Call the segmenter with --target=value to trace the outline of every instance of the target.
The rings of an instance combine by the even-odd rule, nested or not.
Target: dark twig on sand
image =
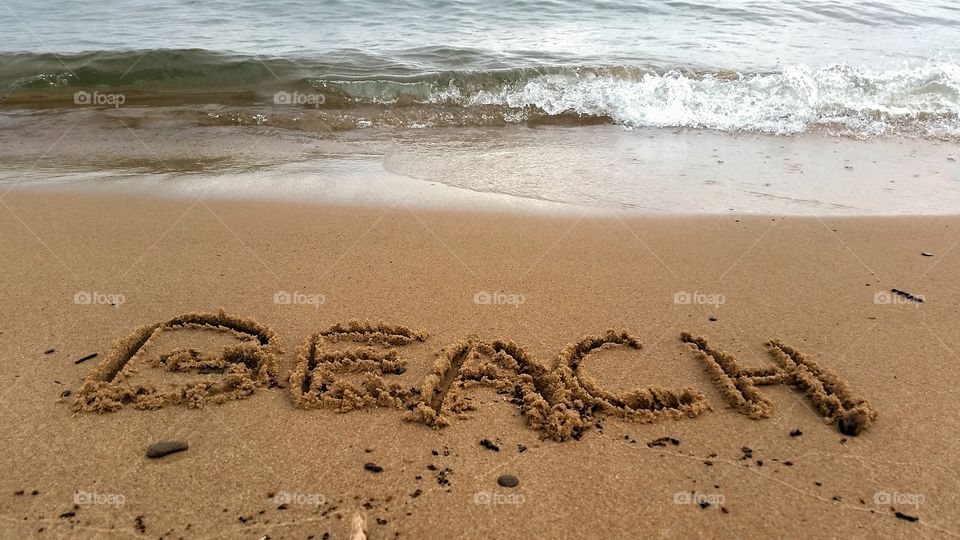
[[[96,357],[98,356],[98,353],[93,353],[88,355],[74,361],[74,364],[79,364],[86,361]]]

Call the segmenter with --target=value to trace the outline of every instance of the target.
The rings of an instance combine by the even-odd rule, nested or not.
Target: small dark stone
[[[515,475],[505,474],[498,477],[497,481],[499,485],[503,487],[510,488],[516,487],[519,483],[519,480]]]
[[[838,424],[839,431],[844,435],[853,436],[858,436],[864,429],[866,421],[866,416],[864,413],[857,411],[847,413],[840,417]]]
[[[756,462],[757,466],[761,466],[762,467],[764,463],[762,460],[757,460]]]
[[[382,467],[372,462],[368,462],[364,464],[364,469],[371,472],[375,473],[379,473],[383,471]]]
[[[729,510],[727,508],[723,507],[720,508],[720,509],[722,513],[727,514],[729,513]]]
[[[76,513],[72,511],[62,513],[59,517],[61,518],[68,519],[73,517],[77,514]]]
[[[67,397],[71,395],[71,390],[65,390],[61,392],[60,397],[63,398]]]
[[[712,504],[705,500],[702,500],[699,504],[699,505],[701,509],[705,509],[709,507]]]
[[[793,463],[790,461],[784,461],[784,465],[787,466],[793,466]]]
[[[935,256],[931,253],[927,252],[922,252],[921,255],[927,257],[931,257]]]
[[[33,490],[31,493],[32,497],[33,496],[39,495],[40,492],[37,490]]]
[[[814,481],[815,485],[819,487],[822,486],[822,482],[818,481]]]
[[[525,446],[521,444],[518,444],[517,447],[519,453],[523,453],[523,452],[527,451],[528,448]]]
[[[915,522],[919,520],[919,517],[903,513],[899,511],[896,511],[895,514],[896,517],[910,522]]]
[[[422,494],[422,490],[418,488],[412,493],[410,495],[411,498],[416,498],[420,496]]]
[[[799,429],[795,429],[790,432],[790,436],[793,437],[797,437],[802,435],[803,434],[801,430]]]
[[[710,321],[715,322],[719,319],[715,316],[709,316],[708,319]]]
[[[279,506],[278,504],[277,510],[285,510],[289,507],[288,506],[287,504],[280,504]]]
[[[184,451],[188,449],[188,444],[184,441],[163,441],[152,444],[147,450],[146,457],[155,459],[163,457],[173,453]]]
[[[388,523],[388,520],[387,520],[383,518],[376,518],[376,521],[378,525],[384,525]]]
[[[482,446],[487,449],[498,452],[500,450],[498,446],[488,439],[483,439],[478,443]]]
[[[51,348],[44,351],[45,356],[51,354],[55,352],[55,349]]]
[[[436,450],[432,450],[431,452],[433,456],[439,456],[439,452]]]

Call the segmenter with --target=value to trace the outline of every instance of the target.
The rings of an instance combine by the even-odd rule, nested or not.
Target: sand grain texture
[[[188,201],[12,191],[4,200],[12,212],[0,213],[2,312],[0,368],[0,515],[5,536],[105,538],[170,537],[203,538],[350,538],[516,537],[877,536],[945,537],[959,533],[956,436],[957,335],[960,218],[609,217],[583,219],[216,201]],[[152,461],[143,454],[152,443],[172,440],[188,442],[190,450]],[[120,306],[74,303],[78,291],[123,294]],[[280,292],[323,296],[323,303],[276,302]],[[924,295],[924,303],[896,300],[892,287]],[[723,294],[722,305],[698,304],[699,295]],[[520,480],[512,489],[497,484],[503,474]],[[476,303],[481,291],[493,301]]]

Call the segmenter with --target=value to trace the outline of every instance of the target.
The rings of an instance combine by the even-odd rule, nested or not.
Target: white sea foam
[[[960,136],[960,65],[943,61],[932,61],[920,66],[881,71],[838,65],[814,69],[801,65],[788,66],[778,73],[737,75],[708,73],[694,74],[678,71],[633,73],[629,71],[616,73],[574,70],[539,75],[490,90],[467,91],[454,82],[436,89],[429,101],[453,103],[465,106],[486,105],[504,106],[514,109],[538,109],[549,115],[568,113],[606,117],[627,127],[688,127],[732,131],[742,130],[781,134],[803,132],[816,125],[847,134],[866,136],[893,133],[912,133],[928,136]]]

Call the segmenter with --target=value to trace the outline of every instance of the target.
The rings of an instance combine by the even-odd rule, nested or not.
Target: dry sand
[[[960,532],[955,382],[960,374],[958,334],[960,218],[538,217],[263,203],[174,200],[12,191],[0,210],[0,362],[0,509],[3,537],[174,538],[378,538],[788,536],[956,536]],[[190,448],[157,460],[144,456],[150,444],[183,440]],[[189,313],[216,314],[218,307],[239,320],[221,316],[175,319]],[[923,302],[892,293],[891,288],[922,296]]]

